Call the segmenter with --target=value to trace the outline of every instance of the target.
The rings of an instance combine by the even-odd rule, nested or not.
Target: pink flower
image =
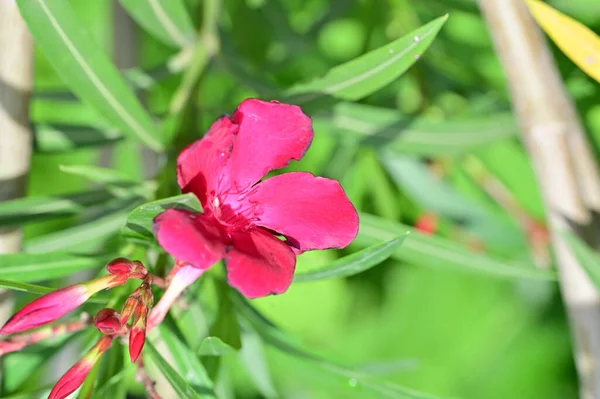
[[[62,399],[67,397],[81,385],[93,367],[103,354],[110,346],[112,341],[112,337],[104,336],[98,342],[88,353],[65,373],[55,385],[49,395],[47,399]]]
[[[285,292],[292,281],[297,253],[308,250],[345,247],[355,238],[358,228],[358,215],[337,181],[302,172],[286,173],[260,181],[270,170],[284,167],[292,160],[300,160],[311,143],[313,136],[311,121],[297,106],[249,99],[242,102],[232,117],[222,117],[215,122],[205,136],[182,151],[178,159],[178,182],[183,192],[193,192],[200,200],[205,211],[201,214],[179,209],[169,209],[155,218],[154,228],[158,241],[165,250],[178,260],[204,270],[222,258],[226,260],[229,283],[250,298]]]

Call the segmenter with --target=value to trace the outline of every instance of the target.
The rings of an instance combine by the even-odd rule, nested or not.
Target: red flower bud
[[[120,321],[120,314],[113,309],[108,308],[104,308],[97,313],[94,318],[94,324],[99,331],[106,335],[112,336],[116,335],[120,335],[123,331],[123,327]]]
[[[107,266],[106,266],[109,273],[116,276],[122,276],[135,277],[143,278],[148,273],[146,269],[141,262],[137,261],[132,261],[128,259],[124,258],[117,258],[109,262]]]
[[[108,275],[87,282],[69,286],[51,292],[38,298],[26,305],[13,316],[0,330],[0,335],[12,334],[28,330],[55,321],[67,313],[73,310],[85,302],[95,293],[101,290],[111,288],[123,284],[127,281],[127,276],[123,279],[119,276]]]
[[[13,316],[0,330],[0,334],[4,335],[17,333],[38,327],[56,320],[85,302],[90,297],[93,292],[84,284],[79,284],[66,287],[49,293],[43,296],[38,298],[26,305]]]
[[[64,399],[77,389],[83,382],[95,364],[100,358],[105,351],[109,348],[112,341],[111,337],[103,336],[98,342],[88,353],[65,373],[55,385],[50,393],[48,399]]]
[[[129,340],[129,350],[131,361],[134,362],[137,360],[142,350],[145,343],[146,331],[146,327],[136,327],[134,326],[131,330]]]
[[[137,305],[134,310],[134,319],[129,339],[129,351],[132,362],[135,362],[139,356],[145,343],[147,321],[149,310],[153,302],[153,295],[148,282],[144,282],[136,291],[139,297]]]

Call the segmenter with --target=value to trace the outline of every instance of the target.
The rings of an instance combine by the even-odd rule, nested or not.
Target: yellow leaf
[[[571,60],[588,75],[600,83],[600,37],[584,25],[573,19],[563,14],[539,0],[526,0],[529,8],[536,21],[567,57]]]

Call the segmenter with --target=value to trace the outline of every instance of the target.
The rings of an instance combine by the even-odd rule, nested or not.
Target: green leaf
[[[216,337],[224,343],[237,350],[241,349],[241,333],[238,321],[235,315],[234,308],[228,292],[232,289],[222,280],[216,279],[214,282],[217,290],[218,300],[218,305],[216,318],[209,330],[209,336]]]
[[[600,290],[600,256],[592,249],[580,238],[571,232],[565,232],[560,233],[576,257],[580,265],[586,272],[591,280],[598,290]]]
[[[104,266],[109,259],[105,256],[99,257],[75,255],[66,253],[56,252],[51,252],[47,253],[31,254],[27,253],[7,254],[0,255],[0,278],[20,282],[33,282],[62,277],[69,276],[78,271],[92,269],[98,269]]]
[[[79,20],[68,2],[61,0],[17,0],[22,15],[39,48],[44,52],[48,60],[69,88],[83,101],[89,104],[103,116],[109,120],[120,130],[138,139],[156,151],[163,149],[163,145],[159,139],[152,121],[124,80],[103,51],[96,43],[87,29]]]
[[[149,184],[144,185],[121,172],[113,169],[99,167],[88,165],[61,165],[60,170],[67,173],[82,176],[92,181],[102,184],[117,197],[130,197],[133,195],[138,195],[144,197],[150,197],[152,186]]]
[[[168,45],[174,45],[180,47],[184,47],[194,43],[195,39],[195,30],[191,19],[182,0],[120,0],[120,2],[137,23],[157,39]]]
[[[130,202],[120,202],[115,209],[103,209],[102,216],[96,218],[71,227],[40,236],[25,241],[24,246],[24,252],[33,253],[68,250],[82,252],[89,250],[89,246],[93,244],[100,243],[112,235],[118,233],[134,203]]]
[[[169,323],[167,318],[158,328],[160,336],[169,350],[170,355],[174,362],[178,371],[184,375],[187,382],[197,389],[197,391],[206,393],[213,397],[215,396],[212,392],[214,385],[201,362],[193,349],[192,349],[178,337],[176,323]]]
[[[143,243],[155,243],[152,227],[153,219],[158,215],[168,209],[174,208],[179,209],[183,209],[197,212],[201,212],[201,206],[199,201],[195,195],[188,193],[151,202],[141,205],[132,211],[129,215],[121,231],[124,237]]]
[[[500,260],[482,253],[477,253],[470,251],[462,246],[444,238],[422,234],[412,230],[410,235],[403,244],[401,249],[395,251],[392,255],[395,259],[421,266],[450,268],[497,277],[542,280],[556,280],[556,275],[554,271],[539,269],[528,263],[517,263]],[[413,228],[371,215],[363,213],[360,216],[360,228],[358,236],[355,242],[365,245],[369,245],[382,240],[388,240]]]
[[[269,366],[263,342],[259,335],[253,331],[247,330],[242,333],[242,347],[239,353],[239,357],[241,362],[245,367],[249,375],[255,386],[262,396],[268,399],[280,397],[275,387]]]
[[[331,361],[323,357],[316,355],[305,349],[294,339],[280,330],[248,303],[248,301],[235,291],[230,290],[232,300],[242,319],[245,323],[246,327],[250,328],[263,338],[266,343],[287,354],[312,363],[328,371],[354,381],[359,384],[374,391],[379,393],[380,397],[410,399],[439,399],[435,397],[403,387],[386,381],[374,380],[371,375]]]
[[[192,388],[185,380],[161,355],[150,341],[146,341],[144,353],[149,356],[160,371],[177,393],[179,398],[184,399],[197,399],[202,398],[201,394]],[[209,394],[212,392],[202,392],[205,394]]]
[[[46,287],[25,283],[20,283],[12,281],[4,280],[0,280],[0,288],[17,291],[25,292],[38,295],[42,295],[55,290],[52,288]]]
[[[113,144],[121,140],[122,136],[114,129],[98,129],[90,127],[70,126],[62,126],[46,124],[34,125],[35,145],[35,151],[38,153],[47,153],[68,152],[80,148],[108,145]]]
[[[80,213],[87,207],[105,202],[114,197],[111,193],[104,189],[98,189],[89,191],[65,195],[63,196],[47,197],[43,196],[35,197],[26,197],[4,202],[0,202],[0,226],[13,225],[20,225],[27,222],[36,222],[48,219],[73,215]]]
[[[394,252],[402,243],[407,236],[406,234],[388,241],[375,245],[337,260],[331,264],[323,268],[302,273],[296,273],[294,277],[294,282],[302,282],[319,280],[333,278],[345,277],[357,274],[369,269],[379,264],[391,256]]]
[[[395,41],[332,69],[323,77],[308,83],[294,86],[284,94],[293,96],[311,93],[318,93],[318,95],[327,95],[346,100],[358,100],[378,90],[392,82],[405,72],[409,67],[413,65],[429,46],[447,19],[447,15],[436,19]],[[307,98],[313,100],[314,95]]]
[[[199,356],[220,356],[236,352],[236,349],[222,341],[219,337],[212,337],[210,336],[203,339],[200,344],[199,348],[197,352]]]
[[[423,117],[410,117],[399,114],[397,110],[347,102],[335,104],[330,115],[318,115],[313,118],[315,131],[322,131],[345,140],[355,140],[377,148],[386,148],[395,152],[420,155],[455,155],[488,146],[499,141],[517,137],[518,129],[511,114],[500,113],[465,119],[454,119],[438,121]]]

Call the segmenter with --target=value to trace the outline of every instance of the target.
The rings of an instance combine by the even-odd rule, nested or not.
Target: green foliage
[[[154,150],[162,149],[161,141],[151,119],[128,88],[119,73],[103,52],[95,44],[88,31],[79,21],[69,4],[61,0],[22,0],[18,2],[23,17],[36,41],[56,70],[74,93],[97,110],[120,130],[137,138]]]
[[[351,276],[365,271],[379,264],[392,255],[396,248],[400,246],[406,237],[406,234],[383,243],[377,244],[348,256],[339,259],[327,266],[313,271],[297,273],[294,277],[294,282],[304,282],[331,278]]]
[[[304,158],[282,171],[302,170],[339,180],[360,213],[360,233],[349,249],[308,252],[298,256],[294,282],[286,294],[248,301],[230,289],[218,264],[190,288],[161,325],[150,332],[143,356],[150,375],[162,374],[180,398],[250,398],[255,397],[366,398],[563,399],[577,396],[568,328],[557,293],[555,270],[533,266],[540,256],[552,260],[548,240],[535,244],[530,226],[545,227],[545,215],[531,163],[521,143],[502,72],[483,21],[474,1],[408,0],[367,1],[119,0],[132,20],[137,64],[118,69],[109,59],[129,38],[114,37],[113,1],[103,0],[16,0],[36,43],[35,85],[30,108],[35,140],[27,196],[0,203],[0,228],[25,227],[22,253],[0,255],[0,287],[15,292],[17,304],[73,282],[72,273],[94,273],[118,255],[141,259],[154,273],[167,272],[173,260],[159,250],[152,229],[152,220],[167,208],[203,211],[194,194],[181,195],[176,183],[176,157],[181,148],[201,136],[218,116],[232,112],[243,98],[256,97],[298,103],[313,120],[314,142]],[[50,388],[41,386],[62,343],[61,339],[6,356],[0,397],[43,398]],[[142,385],[135,383],[136,367],[121,344],[115,342],[79,395],[101,398],[145,397]],[[597,98],[600,90],[558,53],[560,70],[592,138],[600,137]],[[600,10],[592,0],[552,1],[553,5],[597,30]],[[574,236],[565,238],[594,282],[599,283],[598,256]],[[433,234],[426,234],[413,227],[425,215],[433,216]],[[109,306],[121,306],[126,288],[111,296]],[[101,293],[88,309],[106,306],[109,299]],[[81,346],[91,345],[91,334]]]

